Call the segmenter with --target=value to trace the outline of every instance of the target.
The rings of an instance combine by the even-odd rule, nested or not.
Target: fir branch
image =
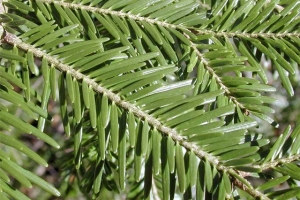
[[[232,181],[235,186],[240,188],[255,198],[270,199],[262,193],[252,187],[250,183],[244,178],[244,172],[237,171],[229,167],[225,166],[219,161],[218,157],[212,155],[204,151],[198,146],[190,142],[185,141],[185,138],[178,132],[163,124],[157,119],[142,110],[133,104],[124,100],[117,94],[101,86],[87,76],[73,69],[68,65],[64,64],[54,57],[53,57],[29,44],[20,40],[19,38],[12,34],[3,32],[0,35],[3,35],[2,42],[6,42],[19,48],[25,51],[29,51],[33,53],[35,57],[46,59],[50,65],[54,66],[60,71],[69,73],[79,81],[84,81],[94,89],[97,93],[104,94],[117,105],[125,110],[133,113],[138,119],[146,120],[153,128],[158,130],[162,133],[171,137],[176,142],[186,149],[193,151],[198,158],[205,159],[218,170],[230,175]],[[208,30],[199,30],[195,28],[186,27],[182,25],[176,25],[150,18],[112,10],[99,8],[72,3],[50,0],[39,0],[39,2],[57,4],[67,8],[78,9],[83,9],[90,12],[96,12],[102,14],[119,16],[132,19],[136,21],[145,22],[179,30],[191,43],[190,48],[194,50],[199,58],[199,62],[203,63],[206,69],[215,80],[221,89],[225,91],[226,96],[244,111],[248,112],[241,103],[233,96],[231,96],[230,91],[215,72],[203,55],[189,36],[183,32],[191,31],[199,35],[211,34],[216,37],[227,37],[250,38],[279,38],[300,37],[300,33],[251,33],[229,32],[220,32]],[[281,164],[294,162],[300,159],[300,155],[298,154],[286,158],[282,158],[259,165],[251,166],[253,167],[265,170],[273,168]],[[4,13],[5,11],[2,5],[2,0],[0,0],[0,13]],[[152,189],[153,195],[158,197],[155,185]],[[282,7],[276,6],[279,11],[282,10]],[[4,28],[1,25],[0,28]],[[154,183],[153,177],[152,182]]]
[[[165,134],[170,136],[174,141],[180,144],[188,150],[194,151],[196,155],[200,158],[206,158],[209,162],[215,166],[217,166],[219,163],[218,159],[202,150],[197,146],[193,144],[186,141],[184,137],[183,137],[175,130],[163,125],[159,120],[153,117],[147,113],[143,111],[134,105],[124,100],[122,100],[120,96],[101,86],[92,79],[85,75],[73,69],[68,65],[62,63],[57,59],[38,49],[33,46],[23,42],[18,38],[14,35],[10,33],[7,33],[3,40],[11,45],[15,45],[19,48],[25,51],[29,51],[33,53],[35,57],[40,58],[45,58],[49,64],[55,66],[59,70],[63,72],[69,72],[73,77],[79,81],[84,81],[88,83],[93,89],[95,91],[101,94],[105,94],[111,101],[115,102],[115,104],[128,111],[133,113],[137,117],[141,119],[145,120],[154,128]],[[223,170],[230,168],[222,167],[218,167]]]
[[[124,17],[132,19],[136,21],[140,21],[158,25],[163,27],[172,28],[180,30],[190,31],[195,32],[200,35],[204,35],[211,34],[215,37],[237,37],[256,38],[260,37],[265,38],[272,38],[295,37],[300,37],[300,33],[249,33],[229,32],[205,30],[200,30],[196,28],[189,27],[182,25],[178,25],[172,24],[162,21],[155,19],[140,16],[129,13],[128,13],[95,7],[88,6],[80,4],[64,2],[63,1],[51,0],[35,0],[37,1],[50,4],[56,4],[61,6],[64,7],[75,9],[80,9],[85,10],[89,12],[99,13],[100,14],[113,15],[122,18]],[[206,7],[204,4],[204,8],[208,8],[206,4]]]
[[[248,33],[226,32],[217,32],[209,30],[199,30],[195,28],[192,28],[181,25],[177,25],[154,19],[148,17],[144,17],[128,13],[106,9],[88,6],[74,3],[70,3],[53,0],[38,0],[41,2],[48,3],[57,4],[63,7],[74,9],[82,9],[87,11],[101,14],[112,15],[122,18],[128,18],[133,20],[142,22],[146,22],[150,24],[155,24],[159,26],[176,29],[179,31],[183,32],[184,37],[186,37],[191,43],[191,48],[196,52],[197,56],[201,62],[203,62],[205,68],[216,81],[220,88],[225,91],[225,95],[237,106],[238,106],[245,115],[249,115],[251,111],[245,108],[245,106],[236,99],[231,93],[228,87],[222,82],[221,78],[217,75],[199,50],[196,45],[193,41],[185,32],[193,32],[199,34],[197,35],[202,35],[211,34],[216,37],[227,37],[234,38],[232,37],[247,38],[273,38],[296,37],[300,37],[300,33]]]
[[[236,174],[235,170],[230,167],[226,167],[219,162],[218,158],[204,151],[198,146],[192,143],[185,141],[185,138],[180,135],[177,131],[168,127],[164,125],[157,119],[145,112],[140,109],[134,105],[124,100],[122,100],[120,96],[101,86],[87,76],[73,69],[68,65],[62,63],[57,59],[38,49],[33,46],[23,42],[19,38],[14,35],[10,33],[6,33],[5,38],[4,36],[3,41],[16,46],[26,52],[29,51],[33,53],[35,57],[39,58],[43,58],[47,60],[50,65],[55,66],[59,70],[63,72],[68,72],[73,77],[79,81],[84,81],[94,89],[97,93],[104,94],[112,101],[117,105],[124,109],[133,113],[137,117],[144,120],[147,120],[148,124],[162,133],[171,137],[175,142],[179,144],[186,149],[194,152],[197,157],[201,159],[205,159],[212,165],[216,167],[219,171],[223,171],[232,174]],[[247,180],[240,176],[237,177],[244,181],[242,182],[235,176],[232,177],[236,186],[242,189],[254,197],[259,197],[263,199],[267,199],[263,194],[256,190],[252,188],[250,184],[246,184],[242,183],[245,182],[249,182]]]
[[[38,1],[46,3],[50,3],[57,4],[61,6],[73,9],[82,9],[91,12],[102,14],[114,15],[118,17],[124,17],[132,19],[136,21],[140,21],[145,22],[152,24],[156,24],[164,27],[178,29],[176,30],[182,31],[184,30],[190,32],[195,30],[190,28],[182,25],[176,25],[161,21],[154,19],[131,14],[132,13],[126,13],[119,11],[115,11],[107,9],[100,8],[82,5],[80,4],[70,3],[53,0],[38,0]],[[201,62],[202,61],[205,67],[209,72],[211,76],[215,78],[217,83],[220,87],[220,88],[224,90],[229,99],[239,107],[245,113],[250,113],[250,111],[244,107],[242,103],[238,102],[236,98],[230,94],[229,88],[222,82],[220,78],[209,65],[208,61],[205,59],[203,55],[192,41],[188,35],[184,33],[183,35],[191,42],[191,48],[195,50],[200,61]],[[198,34],[203,35],[208,34],[212,34],[215,36],[220,37],[228,36],[224,34],[217,35],[219,34],[209,30],[203,30],[202,32],[198,31]],[[235,33],[227,33],[233,37]],[[241,36],[242,34],[237,33]]]
[[[196,51],[198,59],[204,64],[205,68],[216,81],[220,88],[225,91],[225,95],[235,104],[240,108],[242,112],[248,115],[252,112],[244,107],[245,106],[236,99],[231,93],[228,87],[224,84],[220,78],[214,71],[202,54],[196,46],[196,45],[193,41],[185,32],[191,32],[196,33],[199,35],[204,35],[211,34],[215,37],[224,37],[231,38],[235,37],[242,38],[271,38],[300,37],[300,33],[251,33],[229,32],[225,32],[206,30],[200,30],[196,28],[187,27],[183,25],[177,25],[154,19],[148,17],[144,17],[125,12],[88,6],[75,3],[71,3],[54,0],[37,0],[44,3],[52,4],[56,4],[65,7],[73,9],[80,9],[88,11],[88,12],[92,12],[101,14],[112,15],[122,18],[128,18],[133,20],[142,22],[146,22],[150,24],[154,24],[168,28],[176,29],[184,33],[183,35],[191,42],[191,48]]]
[[[196,44],[192,42],[191,45],[191,46],[197,54],[197,55],[200,59],[200,62],[203,62],[204,65],[211,75],[215,79],[217,83],[220,87],[221,89],[225,91],[225,93],[232,102],[234,103],[244,111],[244,113],[249,113],[250,111],[243,106],[244,105],[239,102],[238,102],[236,98],[230,94],[229,88],[225,85],[224,84],[220,78],[215,72],[209,65],[208,61],[205,59],[203,55],[196,46]],[[185,33],[186,37],[189,37],[186,35]]]

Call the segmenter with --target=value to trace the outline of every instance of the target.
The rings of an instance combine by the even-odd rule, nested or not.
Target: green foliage
[[[110,190],[110,198],[115,194],[125,195],[127,199],[172,199],[178,196],[184,199],[287,199],[291,198],[300,199],[300,167],[300,120],[291,123],[274,142],[270,142],[270,135],[260,128],[264,123],[279,128],[274,116],[274,103],[277,99],[272,96],[280,82],[287,95],[294,96],[299,85],[300,43],[300,5],[298,0],[149,0],[27,0],[0,0],[1,38],[0,59],[0,199],[29,199],[20,188],[37,186],[53,195],[66,197],[75,191],[80,195],[73,183],[77,184],[79,189],[88,199],[105,198]],[[32,172],[26,163],[33,162],[46,166],[48,158],[32,150],[21,138],[30,134],[39,139],[47,149],[60,148],[55,155],[63,154],[57,162],[61,177],[58,189]],[[59,114],[67,140],[63,140],[48,124]]]

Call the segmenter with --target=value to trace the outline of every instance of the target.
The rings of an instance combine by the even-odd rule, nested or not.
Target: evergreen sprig
[[[19,137],[19,133],[31,134],[55,148],[73,149],[58,162],[63,171],[62,176],[70,180],[75,177],[81,192],[89,198],[97,199],[105,189],[126,194],[128,199],[149,198],[173,199],[175,195],[181,195],[185,199],[233,199],[244,198],[277,199],[300,198],[299,179],[300,125],[288,126],[274,143],[270,143],[269,138],[257,129],[262,120],[278,128],[279,124],[270,115],[275,112],[271,105],[277,100],[269,95],[276,90],[276,86],[270,83],[270,74],[278,78],[289,96],[294,96],[294,80],[299,79],[300,5],[297,0],[239,0],[196,1],[150,0],[64,0],[1,0],[0,5],[1,38],[0,58],[0,144],[0,199],[29,199],[10,182],[15,179],[24,187],[31,187],[33,183],[57,197],[61,193],[50,184],[23,167],[9,152],[8,147],[12,147],[37,163],[48,166],[47,162],[37,153],[28,148]],[[56,140],[53,134],[47,134],[47,123],[54,118],[47,106],[53,101],[57,101],[65,134],[70,138],[64,143]],[[258,177],[262,183],[259,187],[254,183]],[[286,189],[276,189],[283,183],[287,185]],[[271,66],[264,66],[266,60]]]

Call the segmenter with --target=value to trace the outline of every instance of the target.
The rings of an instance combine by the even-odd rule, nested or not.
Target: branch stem
[[[273,168],[281,164],[290,163],[297,161],[300,159],[300,154],[298,154],[285,158],[281,158],[273,161],[267,162],[262,165],[257,165],[253,166],[253,167],[261,169],[262,171],[267,170],[271,168]]]

